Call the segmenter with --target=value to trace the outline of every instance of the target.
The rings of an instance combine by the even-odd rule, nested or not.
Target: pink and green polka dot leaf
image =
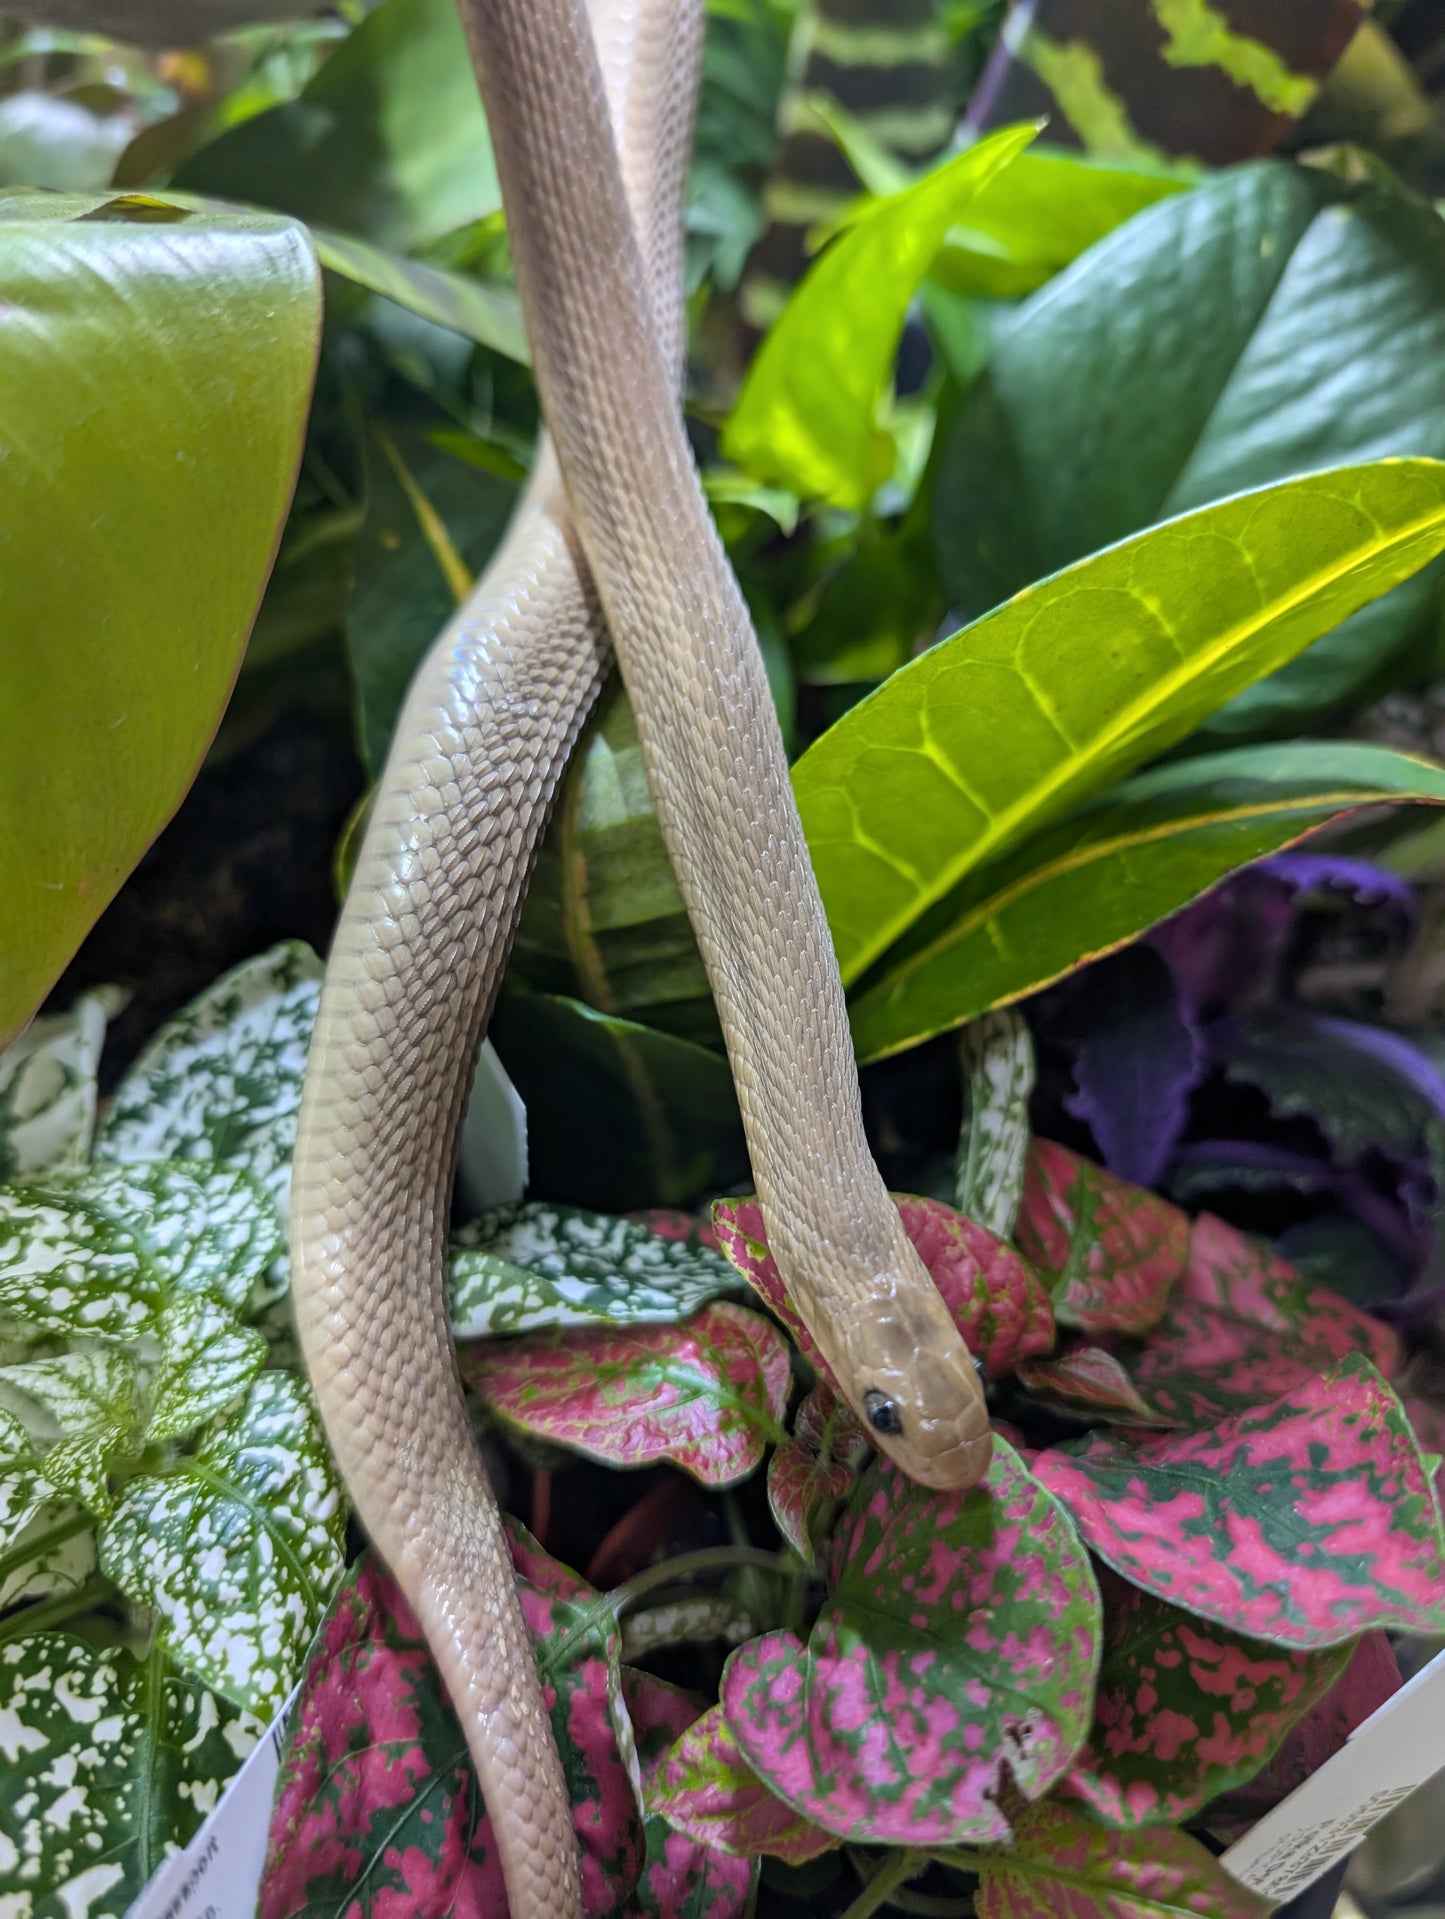
[[[897,1193],[893,1198],[905,1229],[974,1354],[995,1380],[1008,1375],[1026,1357],[1049,1349],[1053,1341],[1053,1319],[1046,1292],[1025,1260],[1002,1240],[940,1201]],[[838,1384],[788,1298],[779,1271],[769,1251],[761,1208],[755,1199],[731,1199],[714,1202],[713,1219],[722,1249],[786,1326],[806,1359],[829,1384]]]
[[[784,1437],[781,1423],[791,1380],[787,1345],[771,1322],[754,1311],[714,1301],[682,1323],[539,1334],[460,1350],[462,1375],[505,1424],[615,1466],[633,1467],[671,1461],[708,1487],[726,1486],[744,1478],[760,1465],[768,1445]]]
[[[1201,1621],[1105,1571],[1100,1583],[1105,1603],[1105,1641],[1090,1738],[1057,1792],[1083,1803],[1103,1824],[1123,1828],[1187,1821],[1215,1796],[1254,1775],[1294,1725],[1333,1685],[1349,1662],[1350,1646],[1303,1653],[1245,1638],[1211,1622]]]
[[[1164,1423],[1189,1429],[1214,1427],[1221,1419],[1282,1398],[1330,1368],[1338,1356],[1197,1300],[1176,1299],[1132,1366],[1133,1385]]]
[[[1019,1370],[1019,1381],[1034,1397],[1077,1418],[1135,1427],[1171,1427],[1180,1423],[1146,1399],[1120,1359],[1102,1348],[1085,1344],[1054,1358],[1030,1359]]]
[[[982,1863],[976,1901],[977,1919],[1267,1919],[1273,1904],[1238,1884],[1200,1842],[1178,1830],[1161,1827],[1128,1833],[1104,1829],[1068,1806],[1053,1801],[1029,1808],[1016,1823],[1013,1850],[988,1854]]]
[[[1008,1822],[998,1803],[1006,1773],[1028,1798],[1041,1796],[1062,1776],[1087,1735],[1101,1635],[1100,1602],[1089,1560],[1064,1512],[1026,1470],[1007,1442],[999,1441],[985,1482],[967,1493],[944,1494],[911,1485],[889,1461],[877,1460],[863,1479],[832,1546],[830,1594],[805,1645],[787,1631],[774,1631],[737,1649],[724,1668],[721,1703],[743,1758],[773,1791],[810,1820],[845,1838],[916,1846],[1007,1837]]]
[[[648,1811],[644,1820],[645,1856],[641,1875],[622,1919],[741,1919],[748,1910],[758,1868],[752,1861],[723,1852],[673,1827],[661,1812]],[[700,1716],[702,1704],[689,1694],[645,1672],[623,1668],[623,1694],[632,1723],[642,1771],[645,1804],[650,1805],[665,1757]]]
[[[410,1919],[482,1919],[506,1913],[500,1866],[489,1819],[479,1798],[461,1730],[406,1599],[373,1556],[367,1555],[351,1569],[318,1637],[291,1723],[273,1815],[257,1919],[295,1919],[323,1908],[370,1919],[404,1911]],[[537,1646],[544,1687],[572,1801],[582,1867],[584,1910],[590,1919],[613,1915],[643,1869],[643,1837],[629,1758],[633,1734],[622,1707],[616,1626],[588,1587],[512,1526],[510,1540],[524,1614]]]
[[[849,1498],[872,1447],[850,1407],[825,1383],[818,1384],[802,1401],[795,1417],[793,1433],[775,1449],[768,1462],[767,1489],[771,1514],[785,1540],[805,1561],[812,1562],[820,1548],[813,1531],[820,1512]]]
[[[1305,1381],[1271,1405],[1248,1410],[1205,1432],[1124,1437],[1096,1431],[1080,1442],[1041,1453],[1032,1461],[1037,1476],[1065,1504],[1089,1546],[1127,1580],[1194,1614],[1255,1638],[1303,1649],[1337,1645],[1375,1627],[1445,1633],[1445,1537],[1420,1452],[1399,1402],[1368,1361],[1357,1355]]]
[[[663,1759],[647,1792],[648,1809],[661,1814],[675,1830],[705,1845],[746,1858],[773,1855],[791,1864],[802,1864],[841,1844],[840,1838],[811,1822],[772,1792],[745,1761],[721,1706],[714,1706],[685,1730]]]
[[[1055,1142],[1035,1138],[1028,1151],[1023,1198],[1015,1233],[1020,1250],[1051,1280],[1053,1309],[1060,1323],[1087,1332],[1145,1333],[1162,1315],[1184,1268],[1189,1233],[1189,1217],[1153,1194],[1116,1177]]]

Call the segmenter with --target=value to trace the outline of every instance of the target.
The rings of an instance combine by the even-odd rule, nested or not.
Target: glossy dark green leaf
[[[975,874],[933,912],[852,1007],[855,1042],[863,1059],[894,1052],[1040,988],[1085,961],[1122,944],[1183,906],[1240,866],[1278,850],[1311,829],[1356,806],[1382,802],[1445,801],[1445,772],[1427,762],[1381,748],[1346,743],[1300,742],[1284,746],[1246,747],[1178,763],[1139,776]]]
[[[224,710],[293,490],[315,361],[321,286],[307,236],[290,223],[255,215],[204,216],[152,222],[29,218],[0,224],[0,894],[5,901],[0,978],[0,1041],[23,1023],[187,789]]]
[[[515,286],[484,280],[395,253],[350,235],[318,227],[311,230],[322,265],[432,321],[524,364],[531,359]]]
[[[1076,262],[1024,307],[968,401],[940,456],[935,497],[937,539],[944,572],[961,610],[975,615],[1030,582],[1145,525],[1244,489],[1345,462],[1403,454],[1445,455],[1445,228],[1433,210],[1396,187],[1349,188],[1328,174],[1270,162],[1226,172],[1141,214]],[[1425,578],[1364,613],[1273,683],[1246,694],[1215,727],[1232,735],[1298,724],[1348,696],[1406,641],[1432,590]]]
[[[1177,742],[1239,690],[1287,660],[1355,609],[1413,573],[1445,547],[1445,465],[1430,461],[1388,461],[1304,478],[1187,514],[1055,575],[911,662],[822,736],[794,769],[794,784],[845,981],[853,979],[966,875]]]

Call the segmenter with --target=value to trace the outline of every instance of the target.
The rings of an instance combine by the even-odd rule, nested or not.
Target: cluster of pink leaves
[[[780,1534],[824,1579],[826,1596],[807,1636],[768,1630],[732,1652],[715,1706],[622,1665],[616,1610],[519,1534],[513,1551],[574,1799],[590,1915],[741,1914],[761,1854],[799,1864],[847,1840],[932,1848],[983,1847],[978,1910],[1005,1919],[1060,1909],[1047,1862],[1070,1875],[1070,1912],[1091,1919],[1125,1893],[1169,1884],[1183,1909],[1246,1915],[1261,1911],[1177,1825],[1195,1818],[1231,1838],[1304,1777],[1398,1684],[1383,1628],[1445,1631],[1445,1542],[1428,1463],[1389,1381],[1400,1355],[1390,1332],[1217,1219],[1189,1216],[1049,1142],[1034,1142],[1014,1247],[935,1201],[898,1196],[904,1226],[988,1374],[1091,1427],[1084,1438],[1037,1451],[999,1436],[987,1481],[964,1496],[918,1489],[872,1452],[787,1296],[754,1201],[718,1202],[716,1238],[771,1313],[715,1300],[683,1323],[536,1334],[466,1353],[463,1371],[501,1424],[623,1467],[669,1460],[709,1488],[734,1484],[768,1459],[767,1492]],[[277,1811],[263,1913],[281,1919],[322,1898],[339,1912],[503,1913],[494,1850],[457,1728],[404,1603],[375,1567],[350,1578],[308,1673]],[[781,1323],[818,1378],[785,1427],[793,1370]],[[691,1223],[654,1215],[654,1231],[695,1231]]]

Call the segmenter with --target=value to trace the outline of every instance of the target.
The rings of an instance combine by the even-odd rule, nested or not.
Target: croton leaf
[[[994,1235],[939,1201],[897,1193],[893,1197],[907,1232],[972,1351],[993,1378],[1003,1378],[1027,1355],[1048,1349],[1053,1339],[1052,1316],[1044,1290],[1024,1259]],[[837,1383],[791,1303],[768,1245],[761,1209],[754,1198],[715,1201],[712,1215],[722,1249],[789,1329],[804,1355],[824,1379]]]
[[[818,1548],[812,1531],[820,1506],[849,1499],[872,1444],[849,1407],[826,1382],[818,1383],[799,1405],[792,1434],[776,1447],[768,1462],[767,1487],[770,1510],[781,1534],[804,1561],[812,1561]]]
[[[157,1033],[121,1081],[96,1132],[95,1158],[107,1161],[222,1160],[251,1172],[284,1208],[302,1082],[319,991],[321,966],[308,946],[287,941],[224,975]]]
[[[1102,1433],[1034,1457],[1034,1472],[1064,1503],[1090,1547],[1129,1581],[1199,1616],[1270,1642],[1305,1649],[1339,1644],[1375,1627],[1445,1632],[1445,1538],[1419,1450],[1399,1402],[1367,1360],[1356,1355],[1302,1381],[1286,1396],[1199,1433],[1152,1435],[1133,1440]]]
[[[731,1485],[757,1468],[769,1443],[782,1437],[780,1424],[790,1385],[789,1350],[774,1326],[760,1315],[725,1302],[713,1302],[682,1324],[532,1335],[503,1344],[466,1348],[461,1355],[462,1374],[504,1422],[613,1465],[639,1466],[669,1459],[707,1486]]]
[[[492,1209],[453,1235],[449,1259],[453,1329],[460,1339],[577,1325],[666,1323],[683,1319],[713,1298],[740,1290],[736,1271],[722,1253],[701,1242],[696,1223],[686,1214],[664,1213],[673,1230],[663,1231],[649,1220],[617,1217],[536,1202]]]
[[[505,1899],[492,1827],[480,1801],[461,1729],[411,1609],[389,1576],[370,1553],[349,1570],[317,1640],[290,1728],[273,1815],[259,1919],[296,1919],[321,1907],[377,1915],[404,1911],[410,1919],[451,1919],[455,1913],[501,1913]],[[581,1852],[585,1913],[592,1919],[615,1912],[619,1891],[635,1882],[642,1865],[642,1835],[632,1772],[622,1755],[619,1728],[629,1748],[633,1737],[621,1696],[616,1623],[596,1594],[513,1526],[509,1536],[524,1616],[536,1642],[543,1686],[569,1786]]]
[[[772,1790],[807,1818],[844,1837],[912,1845],[1005,1838],[1010,1828],[998,1802],[1005,1768],[1026,1797],[1039,1797],[1064,1773],[1087,1733],[1101,1631],[1100,1602],[1090,1563],[1064,1513],[1026,1471],[1008,1443],[996,1438],[988,1476],[967,1494],[945,1494],[910,1485],[890,1462],[878,1460],[865,1476],[834,1542],[831,1591],[805,1646],[789,1631],[773,1631],[733,1652],[723,1672],[722,1705],[744,1759]]]
[[[960,1042],[965,1074],[965,1109],[958,1151],[955,1197],[958,1211],[1006,1241],[1012,1237],[1022,1197],[1025,1163],[1029,1139],[1029,1099],[1035,1079],[1034,1051],[1028,1026],[1015,1010],[1005,1009],[989,1013],[967,1025]]]
[[[1274,1905],[1235,1881],[1205,1847],[1182,1831],[1160,1828],[1128,1833],[1107,1830],[1063,1804],[1051,1802],[1030,1807],[1014,1825],[1014,1850],[982,1856],[976,1904],[978,1919],[1266,1919]]]
[[[1130,1426],[1170,1426],[1190,1422],[1175,1420],[1146,1399],[1122,1362],[1113,1354],[1095,1346],[1081,1345],[1054,1358],[1029,1359],[1019,1370],[1020,1383],[1034,1396],[1075,1416]]]
[[[1106,1572],[1100,1583],[1105,1603],[1105,1640],[1090,1737],[1058,1791],[1082,1802],[1105,1824],[1123,1828],[1184,1822],[1215,1796],[1255,1774],[1293,1725],[1335,1684],[1351,1658],[1351,1645],[1303,1653],[1249,1639],[1195,1618]]]
[[[97,1648],[62,1632],[36,1632],[0,1644],[0,1719],[5,1725],[6,1790],[0,1797],[0,1906],[13,1913],[121,1914],[140,1893],[170,1848],[187,1844],[262,1732],[262,1723],[194,1681],[173,1673],[158,1653],[140,1663],[124,1648]]]
[[[138,1474],[128,1482],[101,1536],[101,1566],[128,1598],[158,1613],[177,1660],[226,1697],[254,1711],[273,1712],[291,1688],[299,1661],[330,1599],[342,1566],[346,1506],[311,1400],[298,1378],[275,1371],[260,1375],[236,1416],[212,1429],[199,1447],[158,1472]]]
[[[807,1820],[770,1790],[744,1760],[721,1704],[710,1709],[687,1728],[666,1753],[647,1792],[648,1808],[663,1815],[671,1827],[703,1844],[743,1857],[774,1856],[797,1865],[839,1845],[838,1837]]]
[[[66,1164],[83,1163],[88,1153],[96,1116],[96,1074],[106,1025],[107,999],[103,992],[81,995],[66,1013],[40,1017],[0,1055],[0,1179],[9,1179]]]
[[[1143,1333],[1161,1317],[1185,1264],[1189,1229],[1188,1216],[1147,1191],[1118,1179],[1054,1141],[1036,1140],[1031,1144],[1016,1237],[1024,1253],[1053,1278],[1053,1306],[1060,1323],[1092,1332]]]

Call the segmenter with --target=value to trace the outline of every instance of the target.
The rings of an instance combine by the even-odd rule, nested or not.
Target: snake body
[[[707,511],[675,398],[681,346],[680,206],[700,46],[699,0],[596,0],[592,23],[578,0],[462,0],[489,119],[549,433],[507,539],[471,600],[425,661],[404,709],[328,965],[302,1103],[292,1195],[293,1283],[301,1342],[333,1449],[360,1516],[416,1611],[462,1722],[497,1838],[513,1919],[567,1919],[581,1911],[579,1870],[565,1790],[495,1503],[467,1421],[447,1322],[443,1259],[449,1188],[465,1092],[556,784],[608,664],[601,605],[634,706],[648,780],[718,1002],[771,1247],[790,1293],[857,1413],[911,1476],[944,1488],[974,1484],[990,1456],[986,1409],[969,1351],[910,1244],[867,1148],[841,984],[789,781],[785,754],[749,616]]]

